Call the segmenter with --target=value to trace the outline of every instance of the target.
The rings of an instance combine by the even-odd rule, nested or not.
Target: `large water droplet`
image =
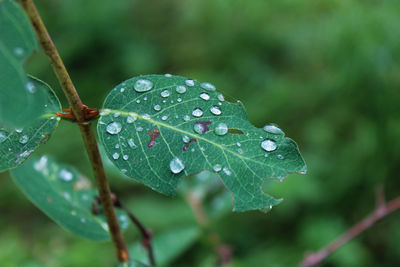
[[[276,150],[277,148],[276,142],[270,139],[268,139],[264,140],[261,144],[261,146],[265,151],[270,152]]]
[[[228,130],[228,126],[224,123],[219,123],[216,127],[214,131],[215,133],[216,134],[222,136],[226,134],[227,134]]]
[[[116,122],[112,122],[108,124],[106,128],[106,131],[110,134],[114,135],[119,133],[122,129],[122,127],[120,123]]]
[[[26,144],[27,143],[29,139],[27,135],[22,135],[19,139],[19,143],[24,144]]]
[[[185,84],[188,86],[194,86],[194,80],[189,79],[185,81]]]
[[[153,106],[155,107],[153,107],[155,111],[160,111],[161,110],[161,106],[157,104],[155,105]]]
[[[59,178],[65,181],[71,181],[73,177],[73,174],[69,171],[66,169],[64,168],[59,171],[58,176]]]
[[[187,89],[186,88],[185,86],[181,85],[180,85],[176,87],[176,92],[180,94],[181,94],[185,93]]]
[[[153,86],[153,84],[150,80],[144,79],[138,79],[134,85],[134,87],[135,91],[140,92],[145,92],[151,90]]]
[[[275,125],[271,125],[273,124],[269,125],[266,125],[263,127],[264,131],[268,132],[269,133],[281,135],[285,134],[284,133],[280,128]]]
[[[199,85],[204,89],[210,91],[215,91],[216,89],[216,87],[212,84],[208,82],[203,82]]]
[[[196,117],[201,117],[203,115],[203,111],[199,108],[197,108],[192,111],[192,115]]]
[[[206,93],[201,93],[200,96],[201,99],[208,101],[210,98],[210,96]]]
[[[170,94],[169,90],[164,90],[160,93],[163,98],[165,98],[169,96],[170,96]]]
[[[221,94],[220,94],[217,96],[218,100],[223,101],[225,101],[225,99],[223,95]]]
[[[133,139],[131,138],[130,137],[127,141],[129,146],[132,148],[136,148],[136,144],[135,144]]]
[[[120,156],[120,154],[116,152],[115,153],[114,152],[112,156],[114,160],[117,160]]]
[[[210,109],[211,113],[215,115],[220,115],[222,113],[219,107],[217,106],[212,106]]]
[[[181,172],[182,172],[185,167],[185,166],[184,162],[180,159],[176,157],[170,161],[170,169],[172,173],[177,174]]]
[[[216,164],[213,166],[213,170],[216,172],[217,172],[221,171],[222,167],[222,165],[220,164]]]

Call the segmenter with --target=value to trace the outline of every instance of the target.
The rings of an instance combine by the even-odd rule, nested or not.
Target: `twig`
[[[318,264],[324,260],[331,254],[348,242],[366,230],[373,225],[378,221],[400,208],[400,196],[387,203],[384,202],[382,191],[378,191],[377,198],[377,206],[374,211],[374,212],[355,225],[342,235],[325,247],[317,252],[307,254],[302,262],[298,267],[309,267],[314,266]]]
[[[61,86],[70,104],[73,113],[78,123],[81,133],[91,164],[99,193],[103,209],[110,231],[111,237],[117,252],[118,261],[123,262],[129,260],[129,256],[118,222],[111,197],[111,193],[97,144],[95,136],[91,123],[85,120],[85,111],[84,106],[74,86],[59,54],[50,37],[32,0],[19,0],[27,15],[35,31],[37,37],[44,51],[48,57]]]
[[[113,194],[114,200],[114,206],[119,207],[125,211],[128,215],[131,220],[136,226],[139,230],[142,236],[142,243],[145,248],[147,251],[150,265],[152,266],[156,266],[156,264],[153,247],[152,244],[152,235],[153,237],[151,230],[147,229],[144,225],[127,207]]]

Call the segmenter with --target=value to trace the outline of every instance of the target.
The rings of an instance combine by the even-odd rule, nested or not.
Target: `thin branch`
[[[400,209],[400,196],[387,203],[384,202],[383,194],[378,191],[377,200],[378,205],[373,213],[368,216],[358,223],[351,228],[345,233],[332,242],[327,246],[317,252],[307,254],[302,262],[298,267],[309,267],[314,266],[320,263],[324,260],[331,254],[351,240],[369,228],[373,225],[378,221],[387,216],[396,210]]]
[[[85,121],[85,109],[59,54],[50,37],[32,0],[19,0],[27,15],[35,31],[37,37],[44,51],[48,57],[61,86],[70,104],[73,113],[79,125],[82,136],[91,164],[99,193],[103,209],[109,228],[112,239],[117,252],[118,261],[123,262],[129,260],[129,256],[118,222],[111,197],[111,193],[97,144],[95,135],[90,122]]]
[[[156,266],[156,264],[153,247],[152,244],[152,235],[153,237],[151,230],[147,229],[144,225],[127,207],[114,195],[115,196],[114,203],[115,207],[119,207],[125,211],[128,215],[131,220],[136,226],[139,230],[142,236],[142,243],[145,248],[147,251],[150,265],[152,266]]]

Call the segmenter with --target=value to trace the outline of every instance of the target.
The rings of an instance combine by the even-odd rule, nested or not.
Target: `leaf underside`
[[[130,79],[115,87],[106,99],[98,125],[98,134],[109,158],[124,174],[141,182],[159,192],[169,195],[175,194],[178,185],[184,177],[206,170],[215,172],[228,190],[232,193],[235,211],[255,210],[267,210],[281,201],[263,193],[261,189],[264,183],[271,183],[275,178],[282,179],[292,172],[304,173],[307,169],[294,141],[285,137],[282,131],[273,133],[253,126],[248,120],[241,102],[233,103],[226,102],[222,95],[216,91],[214,86],[208,83],[202,83],[179,76],[165,75],[146,75]],[[265,150],[260,144],[265,141],[269,144]],[[225,127],[228,131],[222,131]]]
[[[33,51],[38,49],[38,45],[32,28],[23,10],[15,1],[9,0],[0,1],[0,99],[0,121],[5,125],[12,127],[22,127],[28,125],[33,120],[39,117],[43,114],[47,98],[46,93],[33,87],[23,69],[23,64]]]
[[[14,168],[22,164],[25,160],[41,143],[45,143],[58,125],[59,118],[56,116],[56,112],[60,111],[61,107],[59,101],[54,93],[47,84],[33,77],[29,77],[29,82],[39,91],[43,92],[47,97],[41,115],[32,121],[28,125],[23,128],[14,128],[10,127],[2,121],[0,121],[0,171],[3,171]]]
[[[39,159],[31,158],[22,166],[13,170],[12,174],[14,182],[18,185],[27,197],[41,210],[58,224],[68,230],[84,238],[95,241],[109,240],[110,236],[108,226],[99,206],[95,205],[98,210],[98,215],[94,214],[92,206],[95,202],[96,190],[92,188],[89,180],[73,168],[59,164],[47,156],[43,156]],[[122,229],[128,228],[129,223],[128,217],[124,212],[117,210],[118,218]]]

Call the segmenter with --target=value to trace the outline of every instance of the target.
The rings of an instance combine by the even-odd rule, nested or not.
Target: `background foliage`
[[[301,260],[305,251],[318,249],[371,211],[375,204],[374,194],[377,186],[383,185],[389,200],[400,193],[397,176],[400,157],[400,112],[398,107],[400,78],[400,42],[398,29],[400,6],[396,0],[368,1],[331,0],[306,2],[297,0],[247,1],[230,0],[150,1],[61,1],[37,0],[38,7],[81,95],[83,101],[91,107],[100,107],[106,94],[117,84],[130,77],[150,73],[171,73],[213,82],[224,94],[241,100],[247,109],[250,121],[260,127],[269,122],[276,122],[297,142],[308,165],[308,175],[292,175],[273,189],[273,195],[285,198],[284,202],[267,214],[258,212],[230,213],[214,222],[224,242],[234,247],[234,266],[293,266]],[[5,266],[109,266],[115,262],[111,244],[91,243],[62,230],[31,204],[14,185],[6,172],[0,176],[0,262]],[[194,224],[194,217],[182,197],[171,199],[117,176],[115,172],[110,172],[112,187],[137,215],[157,234],[169,229]],[[324,266],[400,266],[400,214],[393,214],[331,257]],[[39,149],[39,154],[49,153],[60,161],[74,165],[87,176],[91,173],[77,128],[69,122],[62,122],[47,144]],[[198,241],[173,266],[211,266],[213,252],[207,242]],[[61,95],[57,82],[43,53],[36,53],[25,66],[28,72],[49,83]],[[133,228],[126,234],[130,244],[137,240],[138,233]]]

